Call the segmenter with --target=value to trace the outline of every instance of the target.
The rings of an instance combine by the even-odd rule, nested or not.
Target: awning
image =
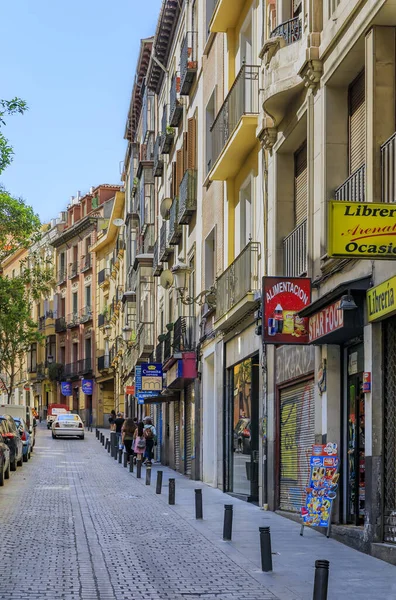
[[[342,283],[328,293],[312,303],[298,313],[300,317],[308,317],[320,311],[324,307],[330,304],[344,294],[345,294],[350,290],[352,294],[355,292],[359,293],[360,292],[365,293],[372,285],[372,275],[366,277]]]

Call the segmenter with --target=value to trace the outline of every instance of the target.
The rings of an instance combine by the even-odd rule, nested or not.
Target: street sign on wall
[[[297,313],[311,303],[311,279],[302,277],[298,278],[280,277],[263,277],[263,339],[265,343],[276,344],[304,344],[308,343],[308,318],[300,317]]]

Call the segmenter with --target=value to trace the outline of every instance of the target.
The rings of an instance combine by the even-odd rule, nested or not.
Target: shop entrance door
[[[363,343],[347,349],[347,410],[346,435],[346,523],[356,525],[364,525],[365,498],[365,400],[363,390],[363,382],[364,354]]]

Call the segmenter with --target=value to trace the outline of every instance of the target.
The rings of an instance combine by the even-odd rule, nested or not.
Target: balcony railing
[[[254,66],[244,65],[239,72],[213,124],[211,128],[212,144],[212,164],[215,163],[232,135],[240,120],[245,115],[259,114],[259,66]]]
[[[74,311],[76,312],[69,313],[67,317],[67,328],[72,328],[78,326],[80,321],[78,311]]]
[[[181,49],[180,62],[180,95],[189,95],[198,67],[197,44],[198,34],[194,30],[193,32],[187,32],[183,41]]]
[[[272,38],[277,37],[281,37],[285,40],[287,45],[289,45],[300,40],[302,36],[302,26],[300,17],[296,17],[287,21],[286,21],[279,25],[271,32],[270,37]]]
[[[171,84],[170,93],[169,116],[169,125],[173,127],[177,127],[183,114],[183,107],[179,100],[178,96],[180,92],[180,77],[175,73],[172,79]]]
[[[155,350],[154,354],[155,362],[158,363],[162,364],[163,362],[164,349],[164,345],[163,342],[159,342],[156,347]]]
[[[365,165],[363,165],[358,169],[340,186],[335,190],[335,199],[340,201],[365,202]]]
[[[174,353],[176,352],[191,351],[195,349],[196,342],[195,335],[195,324],[196,320],[195,317],[187,316],[182,316],[177,319],[174,325],[173,336],[173,349]]]
[[[242,251],[233,262],[219,277],[217,281],[216,310],[216,318],[219,319],[224,315],[249,293],[260,289],[259,265],[260,243],[256,242],[250,242]]]
[[[147,142],[150,133],[154,131],[154,103],[155,97],[153,93],[146,89],[143,99],[142,113],[143,117],[142,126],[142,135],[145,142]]]
[[[91,268],[92,264],[91,258],[91,254],[87,254],[86,256],[82,257],[81,262],[81,272],[83,272],[88,270]]]
[[[69,263],[68,278],[71,279],[77,276],[78,274],[78,263],[79,262]]]
[[[197,207],[197,174],[195,169],[187,169],[184,175],[179,188],[179,197],[178,220],[178,224],[188,224]]]
[[[40,316],[38,320],[38,329],[39,331],[43,331],[45,328],[45,322],[46,320],[45,316]]]
[[[92,320],[92,307],[90,306],[86,306],[82,308],[80,312],[80,321],[81,323],[85,323],[91,320]]]
[[[170,211],[169,226],[168,243],[171,245],[178,245],[182,235],[182,226],[178,223],[179,201],[177,197],[175,197],[171,206]]]
[[[158,276],[161,274],[162,270],[162,266],[159,260],[159,240],[157,239],[154,244],[153,253],[153,274],[154,276]]]
[[[172,346],[173,336],[172,331],[168,331],[165,338],[164,342],[163,361],[164,363],[168,361],[171,358],[172,354]]]
[[[92,359],[90,358],[86,358],[78,361],[78,374],[84,375],[83,374],[91,373],[92,371]]]
[[[307,220],[305,220],[295,228],[283,241],[284,273],[285,276],[290,277],[298,277],[306,274],[307,270]]]
[[[102,355],[104,356],[99,356],[97,360],[97,365],[98,371],[106,370],[110,368],[110,356],[108,355]]]
[[[381,170],[382,192],[382,202],[391,203],[396,203],[396,132],[381,146]]]
[[[66,269],[61,269],[58,271],[57,278],[57,284],[60,285],[64,283],[66,281],[67,277]]]
[[[78,377],[78,361],[75,362],[66,364],[64,368],[64,376],[68,378]]]
[[[172,251],[172,249],[168,242],[168,221],[164,221],[161,226],[160,235],[159,262],[166,262],[168,259]]]
[[[66,331],[66,321],[65,317],[60,317],[55,320],[55,331],[56,333],[60,333]]]
[[[153,173],[154,177],[161,177],[163,173],[164,165],[160,150],[161,148],[161,134],[160,132],[157,136],[155,143],[154,150],[154,154]]]
[[[110,269],[106,268],[99,271],[98,276],[98,285],[100,285],[104,283],[110,276]]]
[[[143,253],[147,255],[148,254],[153,254],[155,239],[155,225],[153,224],[149,224],[145,226],[145,231],[143,239]]]

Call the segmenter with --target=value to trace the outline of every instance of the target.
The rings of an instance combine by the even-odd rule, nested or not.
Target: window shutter
[[[176,171],[176,162],[173,162],[172,165],[172,173],[171,192],[171,196],[173,199],[176,195],[176,180],[177,176]]]
[[[187,139],[188,137],[187,148],[188,152],[187,159],[187,167],[185,168],[192,169],[196,169],[196,118],[194,117],[189,119],[188,120],[188,124]]]
[[[176,183],[175,196],[179,196],[179,188],[183,175],[182,171],[183,167],[183,150],[181,149],[176,152]]]
[[[366,132],[365,121],[366,117],[365,104],[365,75],[364,70],[352,83],[349,88],[349,174],[351,175],[365,163],[366,159]]]
[[[183,132],[183,167],[182,172],[184,176],[184,174],[188,167],[188,135],[186,131],[184,134]]]
[[[307,218],[307,147],[305,142],[304,145],[294,154],[295,172],[295,225],[298,226]]]

